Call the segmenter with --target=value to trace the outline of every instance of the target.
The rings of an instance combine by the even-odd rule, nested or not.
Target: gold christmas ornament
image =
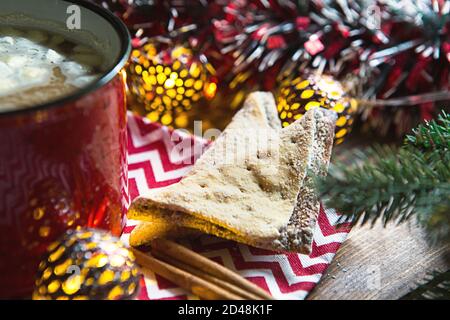
[[[91,229],[82,229],[80,230],[69,230],[60,239],[49,246],[45,257],[39,265],[37,278],[33,295],[33,300],[128,300],[136,296],[139,290],[139,274],[134,255],[116,238],[103,231]]]
[[[128,76],[129,92],[138,102],[144,106],[146,116],[152,121],[161,123],[167,126],[183,128],[188,126],[188,117],[186,112],[193,108],[196,103],[203,98],[211,99],[216,95],[217,85],[211,78],[215,71],[209,63],[205,63],[194,57],[192,51],[184,47],[179,46],[159,51],[153,43],[148,43],[143,48],[133,50],[131,60],[128,69]]]
[[[327,75],[307,74],[308,75],[297,76],[294,80],[286,79],[281,82],[277,97],[277,106],[279,114],[283,127],[287,126],[296,120],[302,117],[305,112],[312,108],[321,107],[333,110],[338,113],[338,118],[336,122],[335,143],[339,144],[343,142],[346,135],[350,132],[358,106],[356,100],[348,96],[341,83],[332,77]]]

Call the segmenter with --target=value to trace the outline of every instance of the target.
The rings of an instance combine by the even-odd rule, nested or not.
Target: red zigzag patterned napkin
[[[195,251],[224,265],[228,268],[235,271],[268,291],[277,299],[304,299],[318,282],[332,260],[341,243],[345,240],[350,229],[349,225],[337,229],[336,225],[339,215],[332,209],[321,209],[318,220],[318,224],[314,232],[313,250],[309,256],[295,253],[278,253],[251,247],[241,244],[205,235],[199,239],[188,241],[183,243]],[[133,115],[128,114],[129,172],[129,201],[149,189],[162,187],[178,182],[192,165],[183,163],[183,159],[178,153],[174,152],[174,148],[177,143],[171,130]],[[142,289],[138,298],[143,300],[154,299],[196,299],[192,295],[161,277],[151,272],[146,272],[141,280]],[[121,239],[127,244],[129,234],[138,221],[128,220]],[[175,138],[194,139],[193,137],[175,133]],[[206,141],[196,140],[205,145]]]

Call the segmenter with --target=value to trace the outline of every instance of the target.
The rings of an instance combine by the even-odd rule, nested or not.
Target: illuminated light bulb
[[[175,82],[173,78],[170,78],[166,80],[164,86],[166,89],[170,89],[174,87],[175,86]]]
[[[217,89],[217,84],[213,82],[206,84],[204,88],[204,94],[208,99],[212,99],[216,95]]]

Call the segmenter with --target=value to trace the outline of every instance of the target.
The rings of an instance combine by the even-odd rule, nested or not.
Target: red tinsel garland
[[[138,46],[151,41],[159,41],[169,46],[182,45],[189,47],[195,54],[204,56],[216,69],[219,82],[219,97],[242,95],[242,90],[273,89],[288,76],[295,77],[311,70],[316,72],[329,74],[340,80],[353,96],[363,102],[361,110],[363,120],[383,134],[394,128],[399,136],[420,120],[433,117],[440,100],[448,100],[450,56],[450,0],[376,0],[372,1],[356,0],[351,1],[323,0],[300,1],[280,0],[188,0],[152,1],[108,0],[99,2],[123,18],[136,37],[134,44]]]

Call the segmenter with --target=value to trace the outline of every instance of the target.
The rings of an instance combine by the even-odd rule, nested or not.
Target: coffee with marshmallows
[[[61,34],[33,28],[6,26],[0,25],[0,112],[26,108],[47,103],[71,94],[97,80],[104,70],[102,66],[103,60],[101,55],[93,48],[66,38]]]

